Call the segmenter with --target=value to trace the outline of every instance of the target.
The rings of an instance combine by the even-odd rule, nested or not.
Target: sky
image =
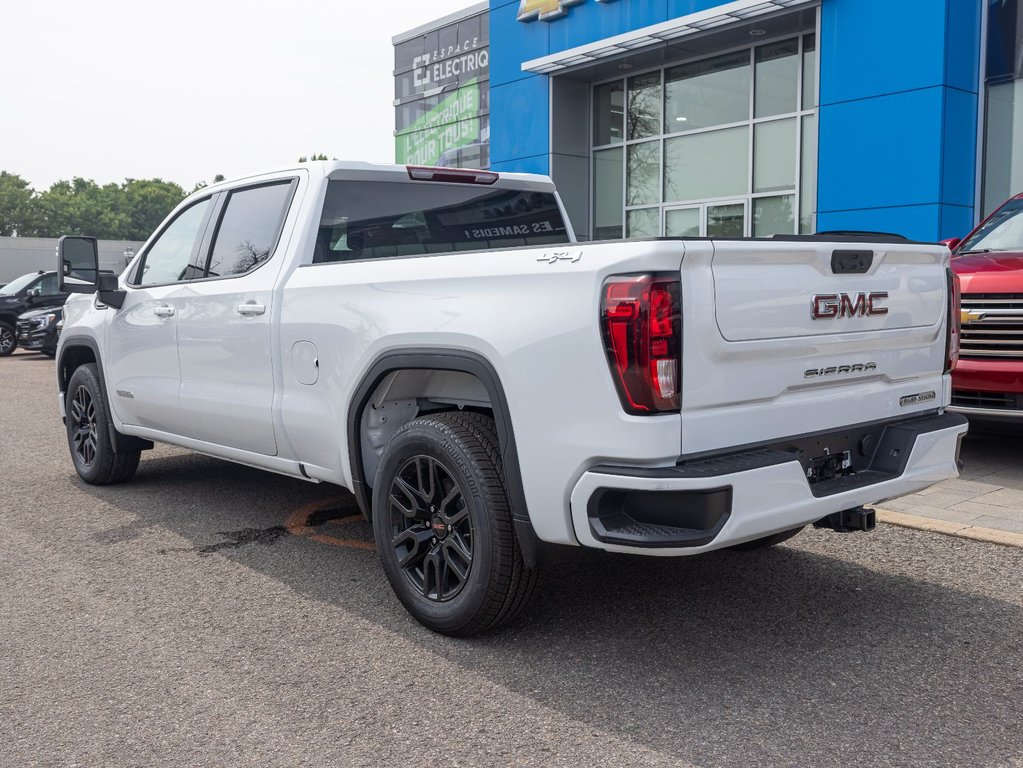
[[[475,0],[248,0],[181,0],[153,3],[142,0],[54,0],[46,2],[7,2],[3,11],[3,43],[0,47],[0,170],[21,175],[39,192],[55,181],[80,176],[103,184],[131,178],[158,178],[179,183],[187,190],[219,173],[229,178],[296,161],[300,156],[322,153],[343,159],[394,162],[393,36],[474,4]]]

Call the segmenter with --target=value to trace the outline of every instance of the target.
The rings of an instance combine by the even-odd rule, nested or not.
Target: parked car
[[[0,291],[0,357],[12,354],[18,346],[17,322],[20,315],[31,310],[45,309],[62,306],[69,294],[59,286],[56,271],[41,271],[25,274],[6,284]]]
[[[1018,422],[1023,426],[1023,193],[1007,201],[960,241],[946,241],[953,250],[952,267],[961,280],[961,334],[960,357],[952,376],[952,408],[978,421]]]
[[[24,349],[36,351],[50,357],[55,356],[57,344],[62,323],[63,307],[52,307],[45,309],[34,310],[22,314],[18,319],[16,327],[18,345]]]
[[[65,236],[59,245],[62,278],[76,293],[66,303],[55,376],[71,460],[85,483],[106,484],[127,481],[154,440],[310,481],[350,488],[372,527],[385,574],[402,605],[423,624],[442,633],[471,636],[511,621],[526,604],[547,551],[560,545],[662,557],[778,545],[809,524],[838,531],[871,530],[875,518],[863,505],[920,490],[958,474],[958,443],[968,427],[964,416],[945,413],[958,336],[947,248],[882,236],[831,235],[752,239],[577,242],[550,178],[469,170],[327,162],[309,164],[203,188],[179,204],[122,275],[99,271],[95,239]]]

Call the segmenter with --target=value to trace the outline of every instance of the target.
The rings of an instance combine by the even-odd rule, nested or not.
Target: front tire
[[[450,412],[417,418],[401,429],[386,446],[375,477],[372,510],[375,539],[389,583],[406,610],[423,625],[441,634],[467,637],[496,628],[514,619],[526,605],[536,583],[537,571],[525,569],[512,521],[493,419],[473,412]]]
[[[8,356],[12,354],[17,347],[17,337],[14,326],[6,322],[0,321],[0,357]]]
[[[117,451],[111,440],[112,428],[96,364],[84,364],[77,368],[71,376],[66,395],[66,428],[69,448],[76,471],[85,482],[95,485],[113,484],[130,479],[134,475],[140,460],[140,451]]]

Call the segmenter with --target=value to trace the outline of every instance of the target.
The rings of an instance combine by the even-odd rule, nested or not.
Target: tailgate
[[[682,409],[683,453],[693,454],[909,415],[948,403],[944,382],[947,250],[943,246],[919,244],[835,243],[809,239],[801,242],[743,241],[688,242],[682,270],[684,328]]]

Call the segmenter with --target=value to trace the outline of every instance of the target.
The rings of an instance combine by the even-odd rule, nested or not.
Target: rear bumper
[[[768,448],[681,464],[675,467],[648,469],[600,466],[583,474],[571,493],[571,514],[576,535],[581,545],[613,551],[668,556],[688,555],[722,548],[812,523],[832,513],[923,490],[933,484],[957,476],[959,445],[968,428],[964,416],[947,413],[898,423],[887,428],[868,467],[855,475],[810,485],[798,455]]]

